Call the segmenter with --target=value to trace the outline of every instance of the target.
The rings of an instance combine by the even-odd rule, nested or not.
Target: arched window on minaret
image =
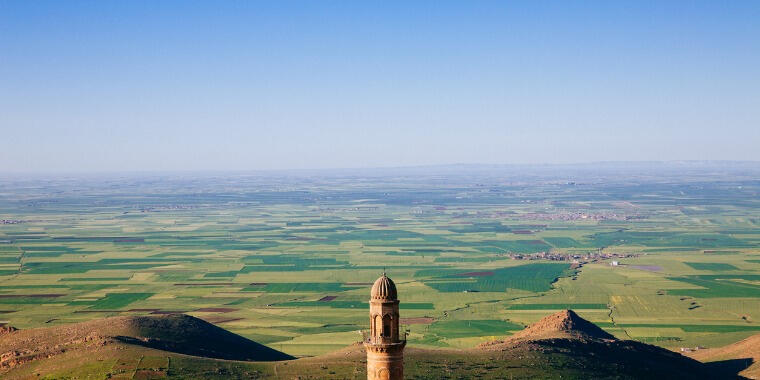
[[[374,331],[372,335],[376,337],[382,336],[383,332],[383,325],[382,316],[378,314],[377,314],[374,319]]]
[[[387,314],[385,315],[384,315],[382,319],[383,327],[382,336],[388,338],[392,337],[391,336],[392,329],[391,316]]]

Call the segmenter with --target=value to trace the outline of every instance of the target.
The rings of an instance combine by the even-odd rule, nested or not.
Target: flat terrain
[[[293,356],[312,356],[334,351],[358,341],[367,324],[369,286],[384,269],[398,286],[410,346],[421,348],[470,348],[486,341],[503,338],[558,310],[571,308],[615,336],[670,348],[724,346],[760,332],[760,187],[756,168],[717,171],[676,168],[660,172],[613,170],[540,171],[529,173],[484,170],[472,172],[358,175],[352,174],[268,176],[264,175],[172,176],[36,179],[10,176],[0,182],[0,323],[26,329],[115,316],[187,313]]]

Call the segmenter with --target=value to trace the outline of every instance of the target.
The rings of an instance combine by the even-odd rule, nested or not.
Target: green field
[[[697,270],[716,271],[729,271],[738,270],[738,268],[730,264],[724,263],[715,263],[711,262],[709,263],[699,262],[685,262],[685,264]]]
[[[543,177],[507,181],[501,177],[457,177],[443,182],[425,175],[409,177],[217,177],[98,180],[8,179],[0,183],[0,219],[17,222],[0,224],[0,321],[25,329],[116,315],[185,312],[294,355],[316,355],[356,342],[366,324],[370,284],[385,270],[398,284],[402,313],[412,346],[471,347],[489,338],[508,335],[558,309],[573,308],[614,335],[670,347],[726,344],[760,331],[760,185],[751,178],[637,177],[637,183],[615,177],[581,186]]]

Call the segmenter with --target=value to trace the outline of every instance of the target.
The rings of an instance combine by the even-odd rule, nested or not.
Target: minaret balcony
[[[406,332],[403,337],[399,337],[395,339],[393,337],[379,336],[373,336],[370,330],[362,330],[362,339],[363,343],[367,344],[376,345],[406,345]]]

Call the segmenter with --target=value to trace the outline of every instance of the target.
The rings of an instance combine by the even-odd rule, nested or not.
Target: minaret
[[[377,279],[371,289],[370,310],[370,329],[369,336],[363,341],[367,354],[367,380],[403,380],[403,350],[407,340],[401,338],[399,327],[399,304],[396,287],[393,281],[384,274]]]

